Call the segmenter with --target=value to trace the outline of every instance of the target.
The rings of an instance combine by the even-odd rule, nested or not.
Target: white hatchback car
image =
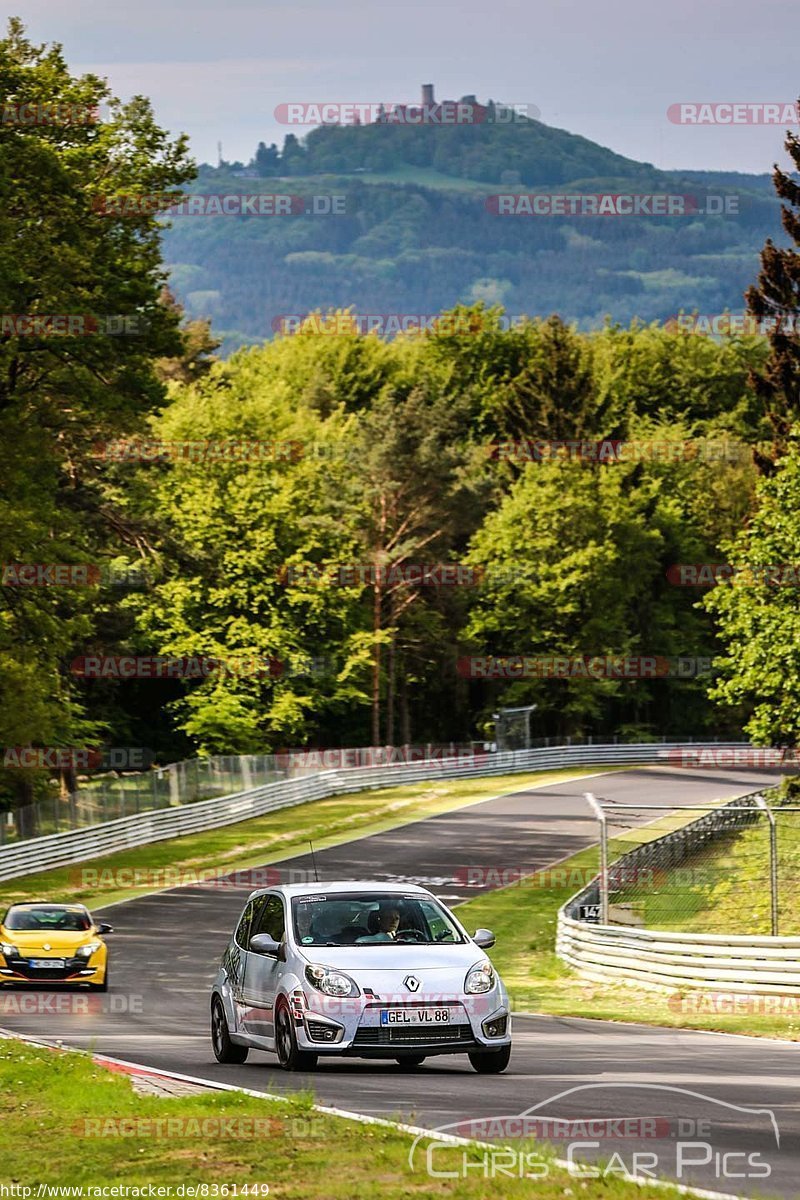
[[[224,955],[211,995],[212,1044],[217,1060],[224,1063],[244,1063],[250,1048],[274,1051],[285,1070],[313,1070],[319,1057],[350,1056],[393,1059],[405,1067],[417,1067],[430,1055],[466,1053],[475,1071],[496,1074],[508,1066],[511,1047],[509,1001],[503,984],[483,951],[495,943],[491,931],[480,929],[471,937],[454,915],[426,889],[414,885],[343,882],[277,886],[251,894]]]

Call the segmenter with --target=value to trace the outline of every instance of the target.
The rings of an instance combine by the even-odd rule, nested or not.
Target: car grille
[[[399,1027],[363,1026],[358,1029],[353,1042],[353,1046],[388,1046],[400,1044],[412,1044],[427,1045],[449,1043],[473,1043],[472,1027],[468,1024],[455,1025]]]
[[[9,968],[19,975],[32,980],[64,980],[76,974],[87,967],[87,960],[83,958],[67,959],[64,967],[50,968],[32,968],[27,959],[7,959],[6,961]]]

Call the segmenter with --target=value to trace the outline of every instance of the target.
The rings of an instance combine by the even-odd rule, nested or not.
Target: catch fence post
[[[601,924],[608,925],[608,851],[607,820],[606,815],[601,805],[593,793],[587,792],[585,798],[595,814],[600,824],[600,883],[599,887],[600,901],[600,916]]]
[[[778,879],[777,844],[777,829],[775,815],[763,796],[754,797],[756,805],[765,812],[770,824],[770,882],[771,904],[771,936],[777,936],[779,931],[779,917],[778,908],[779,902]]]

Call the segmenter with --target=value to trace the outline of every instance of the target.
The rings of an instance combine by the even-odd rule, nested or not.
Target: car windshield
[[[4,919],[3,924],[8,931],[43,932],[57,931],[68,932],[82,932],[91,929],[91,921],[87,913],[82,910],[52,906],[36,908],[11,908]]]
[[[299,897],[292,901],[293,928],[297,943],[302,946],[375,945],[408,944],[447,944],[462,943],[466,940],[445,909],[434,898],[377,891],[373,893],[339,893]]]

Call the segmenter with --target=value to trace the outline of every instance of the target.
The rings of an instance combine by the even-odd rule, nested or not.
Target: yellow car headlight
[[[88,958],[92,956],[95,952],[101,948],[102,942],[94,941],[78,948],[76,952],[77,956]]]

